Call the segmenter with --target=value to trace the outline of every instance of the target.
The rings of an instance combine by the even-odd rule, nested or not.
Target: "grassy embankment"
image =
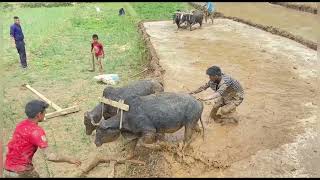
[[[141,71],[147,63],[144,57],[144,47],[137,29],[137,23],[141,20],[170,20],[175,9],[191,9],[186,3],[81,3],[74,6],[46,8],[22,8],[15,5],[8,11],[1,11],[3,29],[2,34],[3,38],[0,67],[1,71],[1,85],[2,127],[5,134],[3,138],[3,147],[6,151],[6,144],[10,138],[16,124],[25,117],[24,108],[27,101],[37,98],[33,93],[20,87],[26,82],[63,108],[79,104],[82,110],[78,113],[63,117],[58,117],[41,124],[47,132],[49,144],[59,151],[68,154],[73,154],[79,158],[83,158],[96,147],[92,144],[92,137],[85,136],[83,121],[83,113],[97,104],[97,100],[105,86],[94,82],[93,77],[99,73],[89,72],[91,57],[89,53],[92,34],[96,33],[105,47],[106,56],[104,64],[106,73],[114,73],[119,74],[121,81],[119,85],[125,84],[131,81],[142,77],[128,78],[134,74]],[[19,66],[19,58],[15,48],[9,38],[9,28],[15,15],[19,16],[25,36],[26,48],[29,66],[28,71],[23,71]],[[49,169],[43,165],[43,160],[35,156],[35,165],[41,175],[45,177],[50,168],[50,176],[68,176],[74,167],[65,165],[63,170],[57,167],[63,164],[48,163]],[[123,17],[118,17],[118,10],[121,6],[127,10],[127,15]],[[94,7],[100,7],[101,11],[97,12]],[[51,107],[48,112],[54,111]]]

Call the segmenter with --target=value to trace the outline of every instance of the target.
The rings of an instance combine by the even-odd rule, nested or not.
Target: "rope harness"
[[[121,108],[120,113],[120,122],[119,129],[121,130],[122,129],[123,115],[123,111]],[[120,103],[124,103],[124,100],[120,99],[119,102]],[[117,108],[117,115],[119,111],[119,108]]]

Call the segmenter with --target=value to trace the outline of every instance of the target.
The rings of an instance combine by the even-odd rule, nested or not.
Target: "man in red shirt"
[[[44,120],[46,109],[49,105],[42,101],[37,100],[33,100],[28,102],[25,108],[25,112],[28,118],[17,124],[16,128],[12,137],[12,138],[8,144],[8,149],[5,162],[4,169],[4,173],[5,177],[39,177],[39,174],[35,170],[32,163],[32,159],[35,153],[39,147],[45,159],[49,161],[58,162],[66,162],[80,166],[81,162],[72,158],[61,155],[58,154],[49,149],[48,144],[46,137],[45,131],[37,124]]]
[[[104,59],[104,53],[103,46],[98,40],[98,35],[96,34],[95,33],[92,37],[93,41],[91,45],[91,49],[92,55],[96,58],[98,66],[99,66],[99,70],[100,74],[103,74],[103,64],[102,60]],[[93,72],[94,70],[94,63],[93,64]],[[94,59],[92,60],[94,61]]]

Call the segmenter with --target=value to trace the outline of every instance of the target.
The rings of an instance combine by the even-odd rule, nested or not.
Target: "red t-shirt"
[[[99,57],[103,55],[104,54],[103,45],[101,43],[97,42],[93,42],[91,45],[91,51],[94,49],[96,57]]]
[[[30,120],[26,119],[17,125],[12,138],[8,145],[8,151],[6,157],[5,165],[5,169],[10,171],[19,172],[29,170],[33,168],[32,159],[35,152],[37,151],[38,147],[42,149],[48,147],[48,145],[45,134],[44,130],[39,126],[35,123]]]

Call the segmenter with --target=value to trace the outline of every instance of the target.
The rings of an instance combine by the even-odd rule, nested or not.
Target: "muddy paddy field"
[[[222,125],[206,122],[206,138],[203,143],[200,137],[194,145],[196,156],[204,160],[213,160],[214,170],[209,170],[199,161],[190,162],[193,168],[182,168],[173,162],[171,168],[173,176],[184,177],[192,176],[203,177],[217,176],[222,177],[230,176],[237,177],[241,172],[241,176],[290,176],[310,174],[319,175],[319,171],[314,172],[311,163],[319,167],[317,153],[315,152],[305,155],[301,154],[304,147],[299,146],[301,139],[297,140],[298,135],[305,137],[304,141],[313,141],[319,134],[311,129],[318,127],[319,109],[319,91],[317,90],[319,81],[319,68],[316,60],[317,52],[291,40],[265,32],[249,26],[226,19],[216,19],[214,24],[206,24],[201,28],[193,31],[185,30],[177,31],[175,26],[170,21],[152,22],[143,23],[160,60],[160,64],[166,71],[164,75],[165,90],[178,92],[195,89],[206,82],[205,70],[213,64],[221,66],[225,73],[237,78],[243,84],[245,91],[245,100],[239,107],[238,111],[240,118],[240,125]],[[207,119],[211,105],[207,105],[202,118]],[[319,144],[304,144],[316,151]],[[270,159],[280,159],[276,156],[281,156],[281,163]],[[297,158],[291,155],[296,154]]]

